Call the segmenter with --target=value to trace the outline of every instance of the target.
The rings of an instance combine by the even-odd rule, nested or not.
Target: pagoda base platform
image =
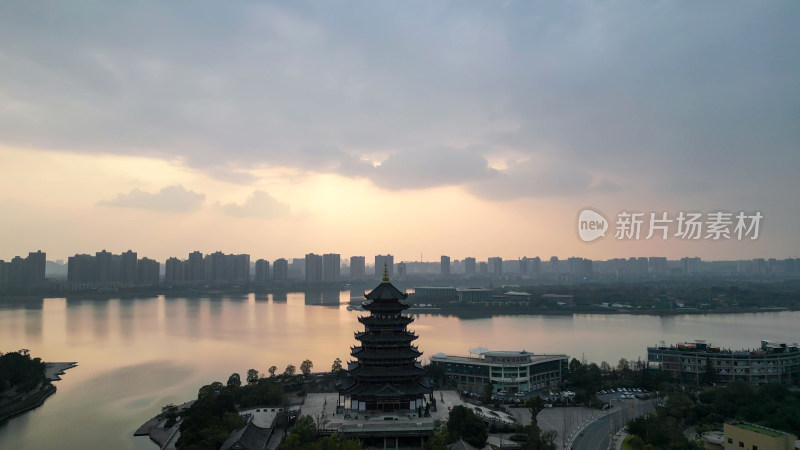
[[[363,444],[381,448],[421,448],[424,442],[435,432],[437,423],[442,426],[448,419],[450,409],[457,405],[466,405],[455,391],[433,391],[437,407],[431,408],[429,417],[419,417],[416,410],[394,411],[389,413],[377,411],[358,411],[346,410],[340,404],[337,409],[338,393],[309,393],[299,414],[311,416],[317,422],[320,433],[324,435],[338,433],[346,437],[360,440]]]

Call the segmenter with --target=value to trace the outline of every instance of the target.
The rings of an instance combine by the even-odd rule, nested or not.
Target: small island
[[[56,392],[56,388],[51,382],[59,380],[64,371],[76,366],[76,362],[52,363],[45,363],[39,358],[32,358],[27,349],[22,349],[15,352],[0,353],[0,423],[13,417],[42,405],[49,396]]]

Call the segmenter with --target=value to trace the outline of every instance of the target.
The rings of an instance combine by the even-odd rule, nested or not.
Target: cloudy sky
[[[700,256],[706,259],[800,256],[800,28],[800,3],[794,2],[350,2],[36,2],[0,2],[0,260],[41,248],[54,260],[79,252],[134,250],[158,259],[201,251],[249,252],[254,258],[294,257],[309,252],[339,252],[346,256],[390,252],[405,260],[498,256],[579,256],[601,259],[623,256]],[[759,238],[686,241],[679,238],[614,240],[616,215],[622,211],[668,212],[672,218],[681,211],[762,213]],[[593,243],[583,243],[576,232],[578,213],[588,206],[609,218],[612,231]]]

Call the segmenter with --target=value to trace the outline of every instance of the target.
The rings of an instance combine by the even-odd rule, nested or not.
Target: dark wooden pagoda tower
[[[360,345],[351,347],[351,355],[357,360],[349,362],[346,376],[341,379],[337,386],[340,398],[339,404],[346,411],[371,412],[415,411],[420,414],[427,411],[427,404],[432,401],[432,384],[417,359],[422,353],[411,343],[419,337],[406,329],[414,318],[401,313],[410,306],[402,302],[407,296],[390,283],[386,266],[381,284],[364,296],[367,300],[361,304],[371,314],[357,318],[365,327],[364,331],[354,333]]]

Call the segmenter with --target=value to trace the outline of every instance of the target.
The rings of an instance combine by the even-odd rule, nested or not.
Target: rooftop
[[[489,356],[500,357],[508,357],[529,356],[530,362],[535,363],[549,361],[560,360],[568,356],[564,354],[537,354],[526,352],[518,352],[510,351],[508,352],[490,352],[482,354],[479,356],[467,356],[449,355],[440,352],[430,357],[431,360],[445,360],[453,362],[478,363],[485,363],[487,364],[493,362],[484,358],[484,355],[489,354]]]
[[[780,437],[788,435],[788,433],[783,432],[764,427],[757,425],[747,423],[743,423],[732,423],[729,425],[739,428],[765,435],[772,437]]]

